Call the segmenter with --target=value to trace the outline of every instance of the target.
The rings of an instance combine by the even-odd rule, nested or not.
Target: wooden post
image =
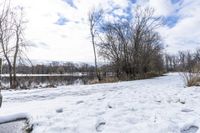
[[[1,87],[2,77],[2,58],[0,58],[0,87]],[[1,88],[0,88],[0,89],[1,89]]]
[[[2,74],[1,76],[2,72],[2,58],[0,58],[0,106],[1,108],[2,100],[1,89],[2,85],[1,87],[2,79]]]
[[[2,73],[2,58],[0,58],[0,73],[1,75]],[[0,78],[1,78],[1,76],[0,74]]]

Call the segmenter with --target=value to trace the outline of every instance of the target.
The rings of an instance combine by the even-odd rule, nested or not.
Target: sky
[[[61,61],[88,62],[92,62],[94,58],[93,54],[91,41],[89,31],[88,18],[88,13],[91,8],[96,7],[101,7],[107,10],[113,11],[110,17],[112,19],[112,15],[128,16],[132,13],[137,5],[144,6],[149,6],[155,9],[155,16],[160,16],[164,18],[165,24],[158,29],[158,31],[162,37],[165,45],[165,51],[173,54],[181,50],[193,50],[198,47],[200,47],[200,0],[12,0],[13,5],[19,5],[24,7],[24,14],[27,21],[25,33],[25,38],[35,46],[30,48],[27,53],[30,59],[39,60],[54,60]]]

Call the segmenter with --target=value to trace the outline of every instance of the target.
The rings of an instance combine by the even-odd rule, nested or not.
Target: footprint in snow
[[[57,113],[62,113],[63,112],[63,108],[59,108],[57,109],[56,110]]]
[[[84,101],[80,100],[82,101],[77,101],[76,104],[84,103]]]
[[[101,121],[99,122],[97,122],[96,127],[96,131],[98,132],[102,132],[106,123],[107,122]]]
[[[196,133],[198,131],[199,127],[194,125],[188,125],[190,126],[185,126],[181,131],[181,133]]]
[[[181,112],[187,112],[185,113],[189,112],[192,112],[194,110],[189,109],[185,108],[187,109],[182,109]]]
[[[106,106],[111,109],[112,108],[114,108],[109,104]]]
[[[100,98],[96,99],[98,100],[102,100],[106,98],[104,97]]]

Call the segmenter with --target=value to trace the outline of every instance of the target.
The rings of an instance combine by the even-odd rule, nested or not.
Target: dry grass
[[[145,78],[149,78],[161,76],[164,72],[160,72],[160,73],[152,71],[150,72],[145,73]]]
[[[200,86],[200,73],[188,73],[184,72],[186,73],[181,73],[181,75],[184,79],[185,85],[189,87],[194,86]]]
[[[91,79],[93,80],[89,80],[88,83],[89,84],[95,84],[99,83],[98,79]]]
[[[134,80],[145,79],[155,77],[160,76],[164,73],[151,72],[147,72],[149,73],[144,73],[146,74],[142,76],[140,75],[139,75],[133,78],[131,78],[126,75],[121,75],[120,78],[118,78],[114,76],[110,77],[105,77],[101,79],[103,80],[99,81],[98,79],[89,80],[88,83],[89,84],[105,83],[112,83],[120,81],[125,81]]]
[[[95,79],[88,81],[88,84],[92,84],[103,83],[110,83],[117,82],[120,80],[118,78],[114,77],[107,77],[105,78],[104,78],[100,81],[97,80],[99,79]]]
[[[102,83],[109,83],[118,82],[120,80],[118,78],[114,77],[108,77],[99,82]]]

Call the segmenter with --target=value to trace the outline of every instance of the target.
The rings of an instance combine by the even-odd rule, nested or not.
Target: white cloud
[[[31,41],[39,47],[35,48],[31,48],[28,52],[29,57],[33,59],[55,60],[84,61],[93,61],[93,54],[92,47],[89,36],[89,29],[87,20],[87,16],[89,11],[92,7],[96,7],[100,6],[105,9],[110,9],[115,6],[123,8],[128,6],[128,1],[124,0],[75,0],[73,1],[76,8],[72,7],[66,2],[62,0],[15,0],[11,2],[15,5],[20,5],[24,7],[25,15],[28,21],[26,31],[26,38]],[[59,15],[65,17],[69,22],[62,26],[55,24],[59,18]],[[41,44],[46,44],[45,46]]]
[[[199,15],[200,9],[200,1],[192,0],[188,0],[190,1],[185,1],[179,6],[180,10],[177,13],[178,17],[179,15],[179,20],[177,24],[174,27],[170,28],[167,27],[163,28],[162,26],[161,34],[163,37],[165,41],[165,44],[168,45],[167,50],[168,52],[172,53],[176,53],[177,51],[184,50],[193,50],[199,47],[200,47],[200,23],[200,13]]]
[[[163,16],[167,16],[171,14],[175,11],[175,7],[171,2],[171,0],[149,0],[149,6],[150,6],[156,9],[155,10],[156,15],[161,16],[159,15]]]
[[[31,48],[28,52],[29,57],[33,59],[55,60],[86,61],[90,62],[93,61],[93,54],[92,47],[89,36],[89,28],[87,22],[87,15],[89,11],[92,7],[101,7],[105,9],[110,10],[114,7],[120,7],[121,9],[115,10],[115,14],[121,15],[123,14],[125,15],[122,9],[129,6],[130,0],[72,0],[76,8],[72,7],[66,2],[62,0],[13,0],[12,2],[16,5],[20,5],[25,7],[25,15],[28,21],[26,31],[26,38],[31,41],[38,45],[38,48]],[[171,52],[175,52],[182,49],[191,49],[199,45],[200,39],[198,39],[200,35],[200,24],[199,26],[200,20],[200,0],[189,0],[185,1],[181,0],[182,4],[179,2],[175,4],[171,4],[171,0],[137,0],[137,4],[144,6],[152,6],[156,11],[156,15],[169,16],[173,15],[177,15],[180,19],[176,25],[172,28],[165,26],[160,28],[159,31],[163,37],[165,42],[168,46],[167,51]],[[60,16],[65,17],[69,22],[61,26],[56,24],[56,23]],[[177,13],[177,11],[180,7],[180,9]],[[132,6],[134,9],[135,5]],[[41,44],[46,44],[45,46]]]

